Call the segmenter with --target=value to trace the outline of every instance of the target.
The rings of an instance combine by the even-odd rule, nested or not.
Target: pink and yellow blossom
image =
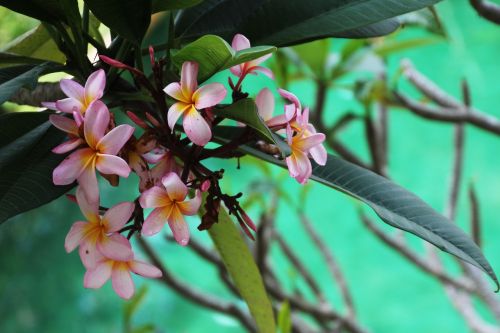
[[[80,221],[74,223],[66,237],[65,242],[65,248],[68,253],[79,247],[79,252],[82,262],[87,269],[91,268],[95,266],[97,260],[101,255],[116,260],[130,260],[133,256],[130,243],[127,239],[118,232],[129,220],[134,210],[135,206],[132,202],[125,202],[118,204],[107,210],[103,216],[100,216],[98,203],[89,201],[80,186],[76,193],[76,200],[82,212],[86,219],[86,222]]]
[[[210,140],[212,135],[210,126],[200,112],[203,109],[213,107],[222,101],[225,97],[227,92],[224,86],[219,83],[211,83],[198,88],[197,78],[198,70],[198,64],[194,62],[183,62],[181,73],[181,80],[170,84],[165,87],[164,92],[168,95],[178,101],[168,109],[168,126],[173,130],[178,119],[183,116],[183,127],[189,139],[198,146],[205,146]]]
[[[103,174],[115,174],[122,177],[128,177],[130,169],[127,163],[121,158],[116,156],[131,136],[134,130],[133,126],[125,125],[121,125],[114,128],[106,134],[105,133],[110,121],[110,113],[106,106],[100,101],[96,101],[88,107],[83,126],[84,137],[87,147],[81,148],[75,151],[71,154],[56,167],[53,172],[53,181],[55,185],[68,185],[77,180],[80,185],[84,190],[89,200],[96,202],[99,198],[98,186],[96,175],[96,169]],[[68,130],[73,132],[72,124],[68,123]],[[60,118],[58,118],[59,123],[60,126],[62,123]]]
[[[96,289],[100,288],[111,278],[113,288],[117,295],[124,299],[129,299],[134,295],[135,287],[130,272],[149,278],[159,278],[162,276],[162,272],[156,267],[148,263],[134,259],[133,257],[128,260],[116,260],[104,257],[100,257],[97,261],[94,267],[87,270],[84,277],[84,287],[87,288]]]
[[[154,186],[141,194],[140,203],[143,208],[154,208],[144,222],[142,230],[142,234],[146,236],[150,236],[159,232],[167,221],[177,242],[181,245],[187,245],[189,240],[189,229],[184,219],[185,214],[188,216],[197,214],[201,204],[201,192],[197,191],[194,198],[186,200],[188,193],[188,189],[176,173],[171,172],[161,179],[164,187]]]
[[[247,74],[257,75],[257,72],[260,72],[272,79],[274,78],[272,71],[265,67],[259,65],[268,59],[273,54],[268,54],[253,60],[231,67],[230,70],[232,74],[240,78],[240,83]],[[236,51],[240,51],[251,47],[250,41],[242,34],[237,34],[233,37],[232,44],[232,48]]]
[[[76,112],[83,115],[91,104],[102,97],[106,83],[106,78],[104,70],[100,69],[92,73],[88,78],[84,86],[81,85],[74,80],[64,79],[60,81],[60,88],[67,97],[67,98],[59,100],[54,103],[41,103],[45,106],[52,109],[54,108],[63,112],[72,114]]]

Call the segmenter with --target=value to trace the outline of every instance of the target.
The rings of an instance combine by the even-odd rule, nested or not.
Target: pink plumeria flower
[[[96,101],[89,106],[86,114],[84,124],[84,133],[85,143],[89,146],[77,150],[70,155],[57,166],[53,172],[53,181],[55,185],[68,185],[77,180],[80,185],[84,190],[90,201],[97,202],[99,199],[99,195],[96,174],[96,169],[103,174],[115,174],[122,177],[128,177],[131,170],[126,162],[121,158],[116,156],[131,136],[134,130],[133,126],[125,125],[121,125],[114,128],[105,135],[104,134],[108,126],[110,118],[110,113],[106,106],[100,101]]]
[[[257,75],[257,72],[260,72],[272,79],[274,78],[272,71],[265,67],[259,65],[268,59],[273,54],[268,54],[259,58],[237,65],[230,68],[231,73],[240,78],[240,82],[248,74],[252,74]],[[232,44],[232,48],[236,51],[247,49],[251,47],[250,41],[242,34],[237,34],[233,37]]]
[[[91,268],[95,266],[97,260],[100,255],[117,260],[130,260],[133,256],[130,243],[125,237],[118,233],[130,219],[135,207],[134,203],[128,202],[124,202],[116,205],[111,208],[101,217],[99,214],[98,202],[89,202],[80,186],[76,193],[76,199],[87,222],[80,221],[74,223],[66,237],[65,244],[65,248],[68,253],[72,251],[79,246],[79,252],[82,262],[86,268]]]
[[[227,93],[225,87],[219,83],[211,83],[198,88],[197,78],[198,70],[198,64],[194,62],[183,62],[181,73],[181,81],[177,82],[171,83],[164,88],[166,94],[178,101],[168,109],[168,126],[173,130],[178,119],[183,116],[183,127],[189,139],[195,144],[199,146],[205,146],[210,140],[212,135],[210,126],[199,111],[203,109],[215,106],[223,100]]]
[[[142,234],[146,236],[150,236],[159,232],[167,221],[176,241],[180,244],[184,246],[188,244],[189,240],[189,229],[184,219],[184,215],[188,216],[197,214],[201,204],[201,192],[197,191],[193,199],[186,200],[188,193],[188,189],[176,173],[171,172],[161,179],[164,187],[154,186],[141,194],[140,203],[143,208],[154,208],[143,224]]]
[[[130,272],[149,278],[159,278],[162,276],[162,272],[156,267],[148,263],[132,258],[128,260],[116,260],[104,257],[100,257],[97,261],[94,267],[87,270],[84,277],[84,287],[87,288],[96,289],[100,288],[111,278],[113,288],[117,295],[124,299],[128,300],[134,295],[135,289],[133,281]]]
[[[72,114],[74,111],[83,115],[91,104],[102,97],[106,83],[106,78],[104,70],[100,69],[92,73],[88,78],[84,87],[75,81],[68,79],[64,79],[60,81],[61,90],[69,97],[55,102],[55,108],[60,111]],[[41,103],[48,108],[53,108],[54,104],[50,103]]]
[[[312,148],[322,143],[325,139],[325,135],[321,133],[318,133],[306,136],[304,131],[299,132],[295,135],[293,135],[293,130],[289,124],[287,127],[287,141],[292,151],[291,155],[286,158],[286,162],[289,170],[290,176],[296,179],[301,184],[305,184],[312,174],[312,166],[309,157],[309,153]]]

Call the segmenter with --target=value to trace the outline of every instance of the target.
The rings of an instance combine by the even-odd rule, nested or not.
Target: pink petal
[[[85,115],[84,124],[84,132],[85,138],[90,147],[95,148],[100,140],[102,139],[107,128],[109,124],[110,118],[110,114],[108,109],[104,103],[98,100],[89,105]]]
[[[205,108],[214,106],[221,102],[225,97],[227,93],[226,88],[222,84],[218,83],[211,83],[201,87],[194,93],[192,97],[195,104],[196,109],[200,110]]]
[[[294,141],[294,147],[303,151],[306,151],[317,145],[321,144],[325,139],[325,135],[322,133],[316,133],[300,139]]]
[[[242,75],[242,65],[238,65],[231,67],[230,70],[231,73],[236,76],[239,77]]]
[[[266,123],[268,127],[283,126],[288,122],[285,115],[278,115],[266,121]]]
[[[188,193],[188,189],[186,185],[182,181],[176,173],[171,172],[162,178],[162,182],[167,191],[169,197],[173,200],[180,201],[184,201]]]
[[[78,83],[72,80],[68,79],[62,79],[60,82],[60,87],[61,89],[68,97],[76,100],[82,102],[84,101],[84,88]]]
[[[83,144],[83,140],[79,138],[75,138],[64,142],[61,144],[57,146],[52,149],[52,152],[58,154],[64,154],[69,152],[77,148],[82,144]]]
[[[87,199],[91,202],[99,202],[99,191],[97,179],[95,169],[95,165],[90,165],[85,168],[81,174],[77,179],[79,184],[83,190]]]
[[[130,138],[135,130],[133,126],[127,125],[119,125],[106,134],[97,144],[96,148],[102,153],[106,154],[115,155],[118,153]]]
[[[105,213],[103,217],[102,222],[107,228],[106,232],[110,233],[119,231],[127,223],[131,216],[135,208],[134,203],[130,202],[123,202],[116,205],[111,208]]]
[[[183,63],[181,73],[181,80],[180,84],[182,93],[186,98],[192,95],[196,90],[198,86],[197,80],[198,68],[198,63],[189,61]]]
[[[100,260],[104,257],[98,252],[95,244],[84,240],[84,241],[80,243],[79,249],[79,253],[81,260],[83,264],[86,269],[91,269],[95,268],[99,260]]]
[[[84,287],[87,288],[96,289],[101,288],[104,284],[111,276],[112,272],[113,262],[109,260],[105,260],[100,262],[92,269],[87,270],[84,277]]]
[[[76,111],[76,112],[81,113],[83,108],[83,104],[79,101],[72,98],[65,98],[67,99],[63,99],[56,101],[56,108],[60,111],[67,113],[72,113]]]
[[[127,163],[123,159],[119,157],[114,155],[102,154],[97,154],[96,166],[97,170],[103,174],[115,174],[121,177],[127,178],[130,174],[131,170]]]
[[[88,224],[84,222],[75,222],[72,226],[65,239],[65,249],[68,253],[73,251],[80,243],[84,236],[85,226]]]
[[[139,200],[141,207],[146,208],[152,208],[163,207],[172,203],[166,191],[158,186],[154,186],[149,189],[143,192]]]
[[[169,108],[167,116],[167,120],[169,128],[173,131],[176,124],[178,120],[185,112],[191,108],[193,108],[191,104],[186,104],[182,102],[178,102],[176,103],[175,103]]]
[[[142,236],[151,236],[160,232],[164,225],[167,221],[168,217],[170,214],[172,206],[171,205],[164,208],[157,208],[152,211],[146,219],[143,225],[141,232]]]
[[[194,198],[191,199],[186,201],[180,202],[177,203],[179,209],[182,214],[187,216],[196,215],[201,205],[202,200],[201,193],[201,192],[197,190]]]
[[[293,104],[288,104],[284,106],[285,112],[285,117],[287,121],[288,122],[292,121],[292,120],[297,114],[300,109],[296,109],[298,108]]]
[[[57,111],[58,110],[56,104],[56,102],[43,102],[40,104],[44,107],[48,109]]]
[[[183,94],[182,92],[180,83],[176,82],[173,82],[166,86],[163,90],[166,94],[175,99],[186,103],[191,103],[190,98],[186,98]]]
[[[162,272],[156,267],[148,263],[137,260],[136,260],[129,262],[130,269],[135,273],[142,276],[152,278],[158,278],[162,276]]]
[[[190,235],[188,226],[184,220],[183,215],[177,207],[174,207],[168,219],[168,223],[171,230],[175,239],[180,245],[184,246],[188,244]]]
[[[67,117],[62,116],[58,115],[50,115],[49,117],[49,121],[57,128],[67,133],[77,136],[79,135],[78,131],[78,127],[75,121]]]
[[[89,222],[96,223],[100,223],[99,210],[99,201],[89,201],[82,187],[78,187],[76,193],[76,199],[80,209],[82,213]]]
[[[327,152],[323,145],[321,144],[320,144],[313,147],[309,150],[309,152],[314,160],[320,165],[324,166],[326,164],[327,160]]]
[[[256,66],[251,69],[251,71],[252,73],[256,71],[260,72],[265,75],[271,79],[274,79],[274,75],[272,71],[269,69],[265,67],[261,66]]]
[[[244,35],[240,34],[236,34],[233,38],[232,43],[232,48],[237,51],[244,49],[250,48],[251,46],[250,42]]]
[[[120,261],[127,261],[133,259],[133,254],[130,243],[123,235],[117,233],[111,234],[113,235],[102,237],[97,243],[97,248],[99,252],[107,258]]]
[[[275,101],[274,96],[269,88],[263,88],[255,98],[255,103],[257,107],[259,115],[266,121],[271,119],[275,106]]]
[[[72,183],[82,174],[84,169],[89,162],[89,161],[94,155],[92,150],[88,148],[83,148],[85,149],[80,149],[74,152],[67,157],[54,169],[53,174],[53,181],[55,185],[68,185]]]
[[[312,169],[311,163],[306,154],[299,151],[294,151],[292,155],[286,158],[287,165],[288,165],[291,176],[296,179],[299,183],[304,184],[308,179],[311,175]]]
[[[125,299],[129,299],[133,296],[134,292],[134,285],[130,273],[127,268],[126,264],[118,263],[114,264],[111,277],[112,281],[112,285],[114,290],[120,297]]]
[[[300,101],[298,99],[294,94],[286,90],[282,89],[278,89],[279,94],[284,98],[292,102],[296,107],[300,109],[301,107]]]
[[[94,101],[99,99],[103,96],[103,92],[106,84],[106,78],[104,70],[100,69],[92,73],[88,78],[85,85],[84,91],[86,104],[88,105]]]
[[[199,146],[203,146],[207,144],[211,139],[212,135],[210,127],[204,118],[192,107],[184,116],[183,123],[183,127],[189,139],[195,144]]]

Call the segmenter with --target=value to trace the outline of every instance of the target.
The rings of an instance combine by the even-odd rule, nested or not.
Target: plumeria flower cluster
[[[204,207],[199,230],[207,229],[217,221],[221,203],[235,217],[248,237],[252,238],[257,228],[238,201],[242,194],[228,195],[222,191],[219,183],[225,170],[212,171],[202,163],[207,158],[238,156],[238,146],[245,144],[258,146],[259,136],[248,128],[238,127],[248,134],[215,148],[208,148],[207,144],[213,140],[214,130],[225,119],[217,114],[228,94],[227,88],[221,83],[198,84],[199,64],[194,61],[183,62],[178,82],[163,83],[164,70],[176,71],[165,67],[164,59],[155,60],[154,50],[150,48],[152,79],[138,69],[106,56],[100,56],[101,64],[130,72],[137,87],[151,95],[153,103],[146,103],[140,113],[127,111],[127,115],[136,127],[126,124],[117,125],[114,117],[105,102],[106,75],[104,69],[99,69],[89,76],[84,86],[73,80],[61,79],[60,86],[67,98],[52,102],[45,102],[44,106],[55,111],[50,117],[51,124],[67,134],[67,140],[52,149],[55,154],[66,154],[65,158],[53,171],[53,181],[55,185],[77,184],[76,195],[69,197],[78,204],[85,219],[73,223],[66,238],[65,245],[67,253],[79,248],[79,256],[86,271],[83,284],[87,288],[99,288],[111,278],[113,288],[120,297],[129,299],[135,291],[130,272],[152,278],[160,278],[163,272],[154,266],[136,259],[130,239],[136,234],[147,237],[159,234],[167,224],[177,242],[183,246],[189,244],[190,232],[185,217],[199,214],[203,200]],[[295,95],[282,89],[277,90],[286,102],[282,113],[273,117],[276,103],[271,89],[265,88],[254,97],[258,112],[267,127],[282,137],[283,142],[290,146],[290,154],[285,159],[290,175],[301,184],[306,183],[312,174],[311,157],[319,166],[326,163],[327,155],[322,143],[325,138],[324,134],[318,133],[309,121],[309,108],[303,108]],[[111,186],[118,186],[120,178],[127,178],[133,172],[139,177],[137,196],[108,208],[101,205],[98,177],[103,177]],[[230,73],[238,78],[236,85],[228,78],[233,104],[249,95],[242,91],[245,76],[261,73],[273,80],[272,71],[260,65],[271,55],[267,55],[230,68]],[[232,47],[237,51],[251,47],[248,38],[238,34],[233,38]]]

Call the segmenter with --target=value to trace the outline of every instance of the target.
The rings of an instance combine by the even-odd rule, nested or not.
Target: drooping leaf
[[[204,0],[153,0],[152,5],[152,9],[153,13],[156,13],[162,11],[174,10],[186,8],[194,6],[198,4]]]
[[[10,113],[0,116],[0,155],[2,159],[0,166],[0,223],[16,215],[47,203],[68,191],[71,186],[55,186],[52,182],[52,170],[63,160],[64,156],[53,154],[50,150],[64,139],[64,134],[47,123],[48,113],[27,113],[19,112],[17,113]]]
[[[221,209],[219,215],[219,221],[212,226],[208,231],[236,287],[248,306],[260,333],[276,333],[276,326],[272,306],[267,294],[259,271],[250,252],[241,235],[228,214],[225,209]],[[204,214],[204,208],[202,208],[200,214]]]
[[[358,38],[366,35],[371,36],[375,34],[392,32],[396,26],[396,21],[389,19],[436,3],[440,0],[312,0],[308,1],[260,0],[249,1],[243,0],[207,0],[196,6],[182,11],[176,22],[176,33],[178,38],[190,40],[206,34],[216,34],[229,41],[236,33],[241,33],[248,37],[255,45],[264,45],[288,46],[326,37],[343,37]]]
[[[64,54],[57,48],[57,46],[44,26],[41,23],[39,26],[31,30],[20,36],[5,46],[0,51],[36,59],[38,59],[60,63],[64,63],[66,59]]]
[[[330,48],[330,41],[327,39],[321,39],[323,40],[318,40],[308,43],[295,46],[292,49],[298,56],[303,63],[308,66],[314,75],[318,78],[324,77],[325,73],[325,67],[327,58],[329,54]]]
[[[408,13],[403,15],[398,18],[401,24],[407,26],[413,26],[422,28],[430,32],[443,37],[447,36],[444,28],[441,23],[437,13],[435,9],[431,6],[420,10]]]
[[[49,73],[57,71],[61,68],[58,64],[46,62],[35,66],[29,65],[25,65],[3,68],[0,69],[0,105],[6,101],[20,89],[23,87],[30,89],[34,89],[37,83],[39,76]]]
[[[347,194],[369,205],[382,220],[392,226],[409,232],[427,241],[441,249],[479,268],[489,275],[498,287],[498,280],[492,268],[478,246],[458,227],[428,205],[417,196],[391,181],[370,171],[329,154],[327,164],[323,167],[313,163],[313,173],[311,179]],[[242,146],[241,151],[282,167],[286,168],[284,161],[277,159],[250,146]],[[214,130],[214,139],[224,143],[237,135],[234,130],[228,127],[219,127]]]
[[[387,40],[380,44],[373,47],[373,51],[379,56],[384,57],[399,52],[405,51],[413,48],[417,48],[438,43],[443,41],[443,39],[426,37],[422,38],[418,38],[402,40]]]
[[[123,37],[139,45],[150,23],[151,13],[151,0],[108,0],[104,1],[98,0],[84,0],[94,15],[104,24]]]
[[[215,115],[241,122],[256,130],[261,138],[269,143],[275,144],[280,150],[284,156],[288,156],[290,154],[290,150],[289,146],[268,128],[263,120],[259,115],[256,105],[252,99],[247,98],[238,101],[235,103],[223,108],[215,110]],[[239,131],[243,131],[242,127]]]
[[[199,65],[198,80],[203,81],[220,71],[231,67],[235,65],[255,59],[267,54],[274,52],[277,48],[270,46],[265,46],[255,47],[235,52],[228,43],[218,36],[212,35],[206,35],[187,45],[173,55],[172,59],[175,65],[180,68],[185,61],[196,61]]]
[[[44,60],[32,58],[15,54],[4,52],[0,52],[0,68],[7,66],[5,65],[27,64],[40,64],[46,61],[44,61]]]

